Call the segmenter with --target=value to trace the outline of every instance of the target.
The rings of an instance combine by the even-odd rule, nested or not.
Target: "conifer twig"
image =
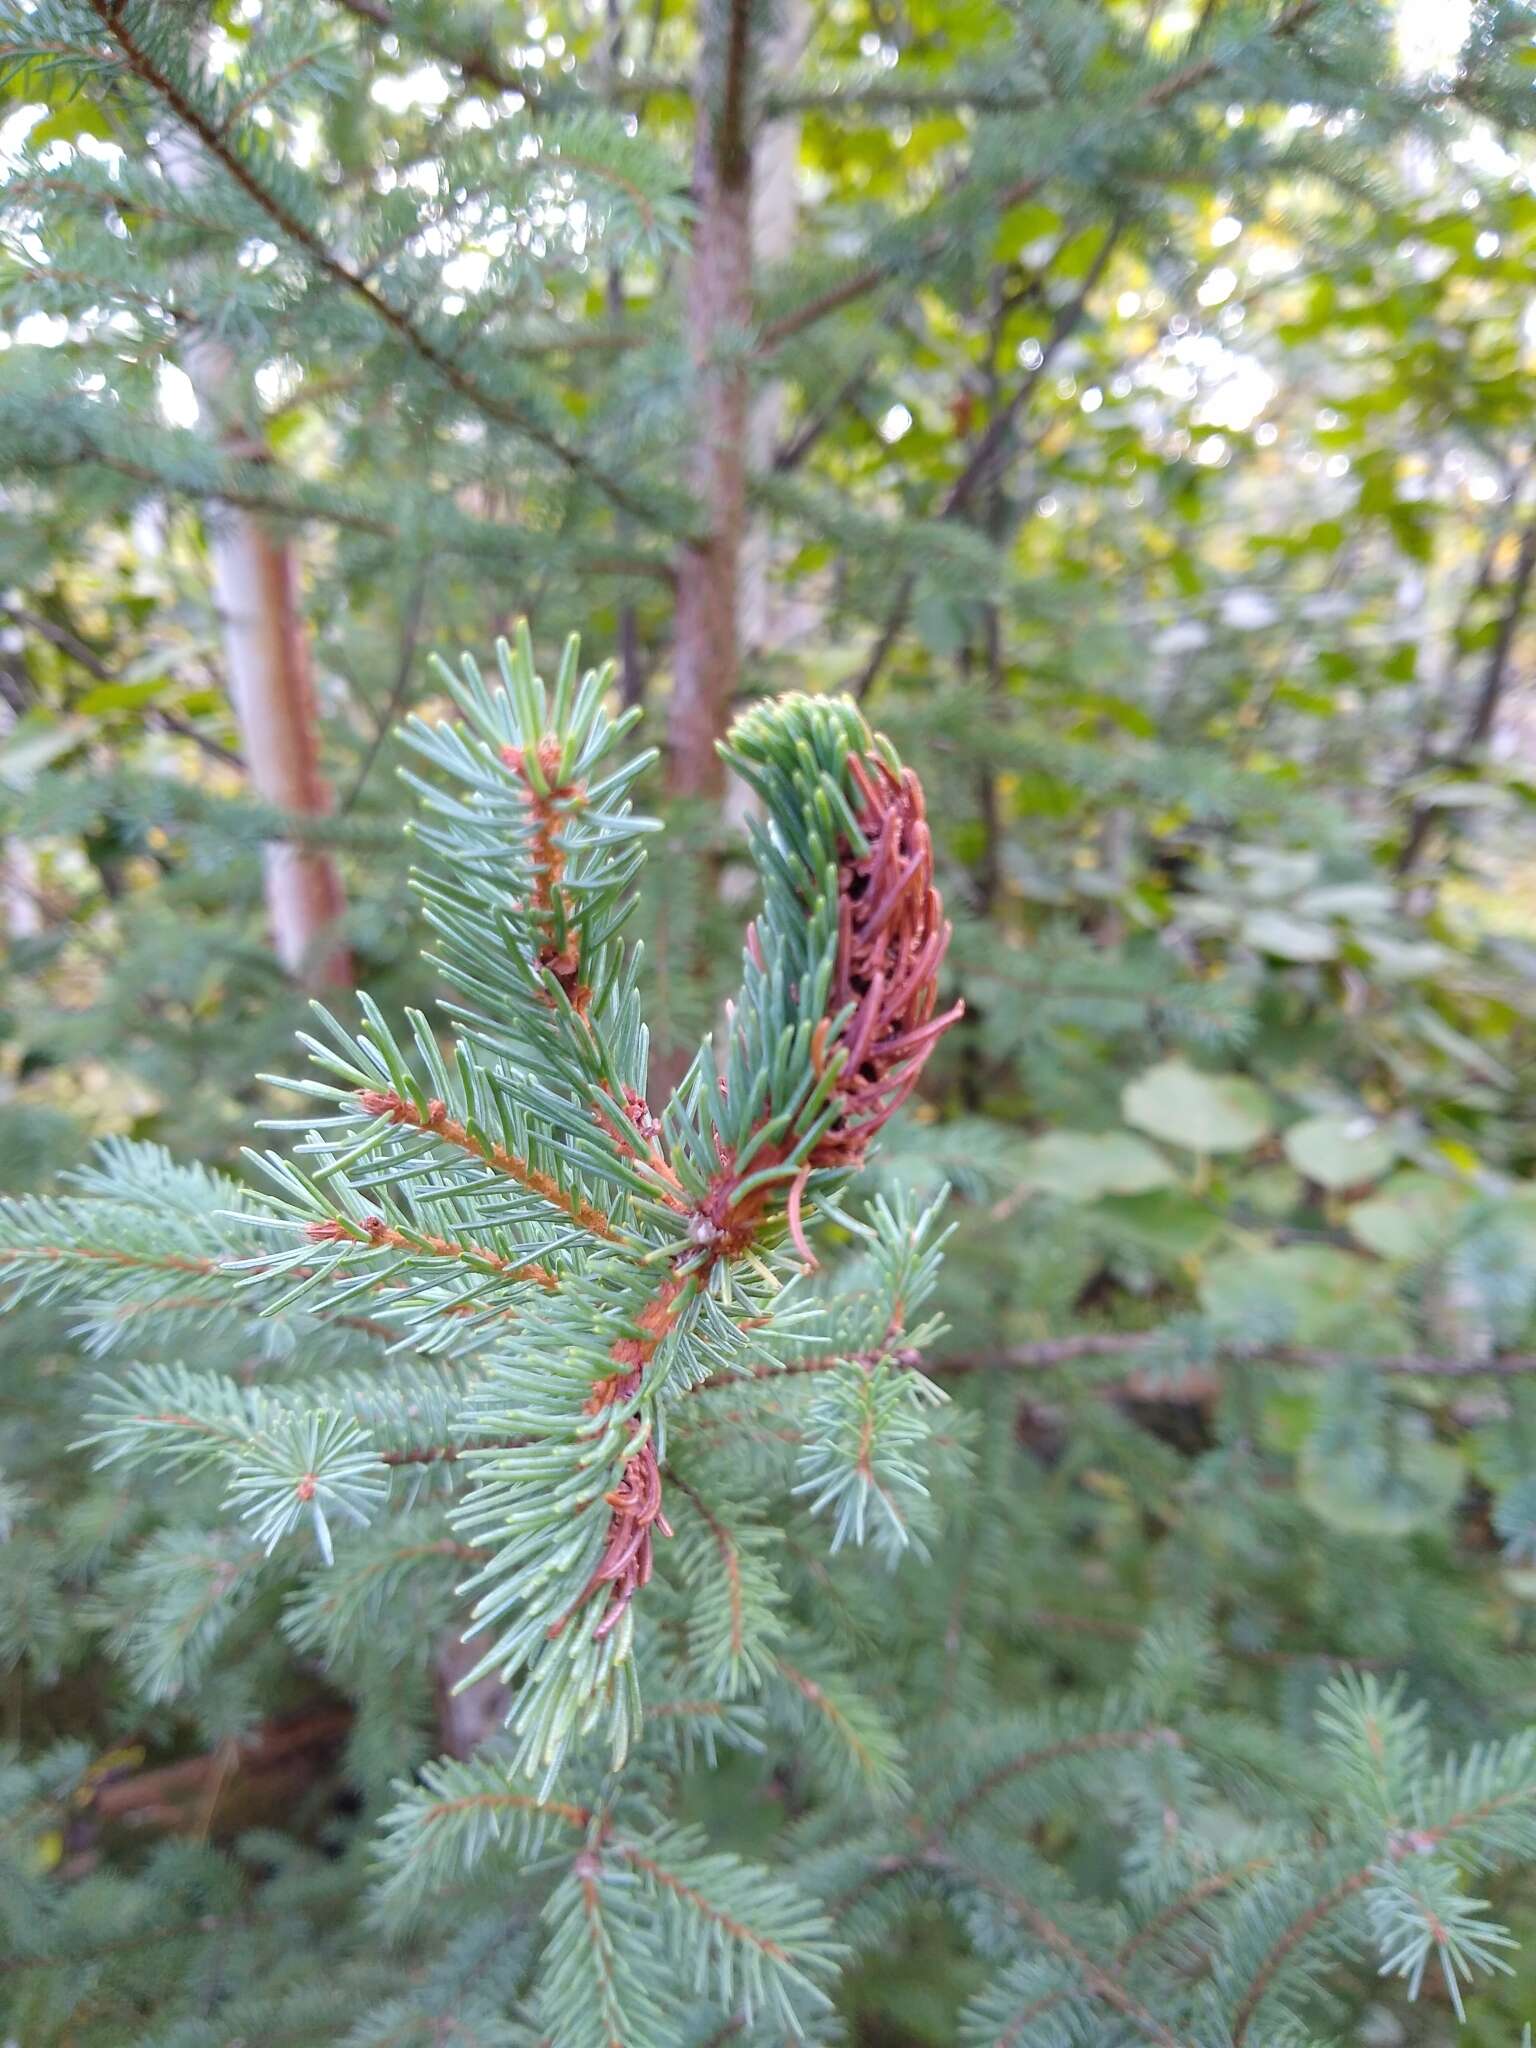
[[[458,1243],[436,1233],[402,1230],[374,1214],[358,1225],[338,1216],[306,1225],[305,1235],[313,1243],[349,1243],[426,1254],[446,1260],[463,1261],[513,1281],[529,1281],[548,1292],[558,1291],[559,1278],[551,1269],[537,1262],[517,1263],[486,1246],[472,1242]]]
[[[491,1142],[471,1131],[465,1123],[451,1117],[443,1100],[434,1097],[421,1107],[391,1090],[358,1090],[357,1101],[369,1115],[386,1118],[391,1123],[430,1134],[446,1145],[465,1151],[535,1194],[595,1236],[611,1240],[618,1235],[609,1217],[590,1203],[568,1194],[555,1179],[497,1142]]]
[[[925,1850],[920,1860],[935,1870],[955,1875],[997,1899],[1048,1949],[1072,1965],[1089,1995],[1118,2012],[1159,2048],[1187,2048],[1110,1970],[1095,1962],[1051,1916],[1013,1889],[946,1850]]]
[[[1128,1750],[1181,1749],[1186,1745],[1178,1731],[1164,1724],[1150,1723],[1135,1728],[1095,1730],[1024,1751],[989,1770],[947,1814],[940,1831],[947,1833],[977,1805],[1008,1781],[1071,1757]]]
[[[1231,2028],[1232,2048],[1244,2048],[1251,2024],[1269,1988],[1291,1954],[1338,1909],[1369,1886],[1376,1875],[1375,1864],[1354,1871],[1309,1906],[1267,1950],[1236,2009]]]
[[[1536,1372],[1536,1353],[1512,1351],[1465,1357],[1426,1353],[1372,1354],[1317,1347],[1289,1345],[1266,1346],[1233,1342],[1214,1345],[1210,1355],[1234,1361],[1326,1372],[1362,1368],[1383,1376],[1454,1379],[1521,1378]],[[933,1360],[926,1369],[939,1377],[979,1372],[1047,1371],[1085,1360],[1123,1357],[1133,1359],[1171,1352],[1169,1332],[1156,1331],[1088,1332],[1014,1345],[999,1351]],[[828,1369],[824,1361],[810,1360],[795,1368],[804,1372]],[[1178,1362],[1171,1358],[1170,1371]]]

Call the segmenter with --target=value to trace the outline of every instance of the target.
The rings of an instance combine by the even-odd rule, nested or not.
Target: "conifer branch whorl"
[[[470,660],[444,675],[460,717],[407,724],[422,862],[415,879],[452,993],[448,1030],[413,1012],[400,1034],[365,992],[356,1031],[320,1011],[291,1148],[255,1160],[270,1181],[228,1263],[209,1260],[201,1198],[181,1239],[144,1225],[82,1247],[83,1262],[129,1261],[120,1290],[131,1302],[209,1290],[268,1315],[296,1311],[415,1358],[385,1367],[402,1400],[394,1415],[374,1379],[337,1379],[309,1404],[174,1376],[98,1406],[104,1455],[212,1460],[266,1552],[308,1530],[328,1558],[331,1526],[365,1532],[404,1499],[441,1501],[482,1654],[459,1684],[493,1673],[509,1690],[509,1769],[550,1787],[575,1747],[595,1732],[619,1765],[641,1726],[635,1607],[655,1568],[673,1445],[691,1427],[678,1398],[699,1385],[813,1355],[826,1366],[790,1444],[798,1464],[785,1483],[833,1522],[830,1545],[870,1540],[894,1557],[925,1510],[929,1412],[943,1398],[915,1365],[935,1326],[912,1323],[938,1272],[934,1211],[878,1200],[868,1225],[844,1215],[880,1285],[845,1311],[800,1289],[814,1217],[862,1162],[957,1010],[940,1013],[936,985],[947,942],[920,786],[848,701],[795,696],[758,705],[736,726],[730,754],[766,799],[754,850],[765,897],[748,936],[739,996],[660,1116],[650,1110],[636,949],[624,939],[652,823],[631,808],[646,759],[621,748],[634,719],[608,715],[606,671],[580,672],[574,640],[546,686],[523,625],[488,681]],[[762,1682],[777,1635],[778,1580],[757,1553],[757,1514],[690,1485],[677,1484],[688,1511],[666,1597],[688,1589],[701,1666],[732,1687]],[[51,1214],[17,1238],[40,1291],[63,1280]]]

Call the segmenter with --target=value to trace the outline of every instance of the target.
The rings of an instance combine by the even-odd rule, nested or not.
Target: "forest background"
[[[976,1662],[1012,1704],[1099,1699],[1158,1644],[1289,1755],[1342,1673],[1426,1701],[1434,1753],[1520,1731],[1536,1701],[1536,1115],[1532,576],[1536,576],[1536,24],[1524,5],[1296,0],[669,0],[156,4],[0,6],[0,906],[0,1188],[47,1195],[107,1137],[234,1171],[257,1120],[294,1110],[277,1083],[316,992],[355,1023],[354,985],[394,1012],[435,992],[408,875],[398,724],[447,703],[428,654],[488,649],[527,615],[547,672],[573,629],[661,752],[640,793],[670,824],[639,912],[655,1073],[675,1081],[734,980],[749,898],[744,799],[716,749],[740,709],[780,690],[848,691],[923,775],[953,939],[945,987],[965,1002],[879,1172],[953,1202],[934,1375],[1005,1451],[977,1498],[997,1507],[995,1578],[903,1565],[904,1672],[879,1711],[917,1714],[931,1657],[964,1707]],[[193,1953],[166,1843],[223,1858],[214,1921],[439,1748],[465,1745],[433,1638],[390,1727],[367,1723],[231,1579],[169,1566],[176,1492],[94,1473],[75,1441],[99,1346],[66,1286],[9,1316],[0,1373],[0,1712],[25,1786],[22,1862],[55,1942],[67,1891],[99,1885],[62,1963],[162,1922]],[[1356,1961],[1331,1977],[1338,2039],[1513,2042],[1536,2003],[1530,1950],[1459,2018],[1432,1970],[1419,2005]],[[909,1901],[922,1936],[845,1980],[842,2009],[861,2042],[950,2041],[976,1959]],[[106,1958],[64,1988],[30,1925],[11,1970],[26,2042],[203,2037]],[[358,1972],[359,1912],[326,1894],[309,1925],[360,2042],[423,2039]],[[1029,1824],[1095,1897],[1118,1886],[1055,1810]],[[1536,1930],[1536,1884],[1522,1854],[1490,1884],[1516,1933]],[[85,1759],[37,1831],[37,1769],[61,1741]],[[172,1677],[134,1620],[152,1612],[178,1640]],[[768,1779],[745,1838],[789,1825]],[[290,2025],[292,2039],[342,2038],[334,2012]],[[206,1952],[182,1976],[212,2011]]]

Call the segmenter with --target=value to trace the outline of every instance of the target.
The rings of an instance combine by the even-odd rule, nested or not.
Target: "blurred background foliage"
[[[925,775],[967,1013],[885,1161],[892,1176],[956,1186],[962,1214],[945,1279],[946,1363],[1028,1472],[1004,1598],[967,1620],[960,1563],[902,1579],[911,1628],[978,1630],[1020,1696],[1114,1681],[1149,1613],[1198,1608],[1213,1626],[1226,1698],[1292,1732],[1338,1664],[1407,1672],[1445,1740],[1469,1741],[1529,1719],[1536,1674],[1536,1036],[1536,632],[1536,202],[1530,179],[1536,23],[1520,5],[1248,6],[1241,0],[821,0],[759,24],[757,288],[749,331],[717,318],[702,357],[688,251],[712,199],[690,167],[712,18],[689,5],[234,5],[154,8],[145,66],[93,57],[91,8],[0,8],[0,814],[7,969],[0,1026],[0,1185],[42,1189],[112,1133],[227,1164],[275,1092],[321,954],[290,974],[271,946],[262,852],[275,839],[323,848],[345,887],[339,939],[386,1007],[432,994],[410,902],[393,725],[437,702],[426,653],[487,643],[526,610],[544,648],[579,626],[664,743],[679,693],[678,560],[698,549],[699,389],[741,377],[748,423],[735,701],[778,687],[853,688]],[[0,1378],[0,1716],[24,1750],[67,1737],[106,1775],[219,1748],[316,1696],[261,1587],[185,1615],[194,1665],[159,1693],[122,1618],[157,1597],[164,1502],[69,1453],[82,1366],[66,1307],[9,1319]],[[119,1846],[99,1812],[36,1850],[108,1943],[146,1856],[213,1927],[256,1872],[273,1911],[272,1978],[348,1797],[332,1770],[277,1771],[281,1794],[214,1877],[186,1841],[237,1836],[221,1779],[196,1778],[196,1810]],[[209,553],[229,519],[259,519],[292,552],[329,805],[279,812],[248,777]],[[739,812],[674,771],[671,837],[644,913],[661,1065],[678,1060],[733,977],[741,916]],[[861,2042],[947,2041],[966,1970],[937,1924],[846,1993]],[[167,174],[153,34],[199,41],[259,189],[215,163],[190,184]],[[1536,1998],[1529,1959],[1458,2027],[1446,2003],[1358,1983],[1340,2039],[1511,2042]],[[360,1763],[368,1788],[427,1752],[435,1705],[423,1680]],[[391,1978],[338,1913],[334,1979],[356,2011]],[[221,349],[242,414],[220,419],[187,366],[189,336]],[[25,2041],[130,2038],[75,2030],[74,2006],[21,2003]],[[1530,1873],[1500,1880],[1503,1913],[1536,1920]],[[761,1787],[742,1829],[778,1818]],[[296,2008],[288,2039],[330,2038]]]

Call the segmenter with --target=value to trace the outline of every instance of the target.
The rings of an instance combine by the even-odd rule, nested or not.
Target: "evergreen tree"
[[[3,819],[9,978],[0,1182],[42,1190],[7,1209],[0,1463],[0,1652],[6,1695],[0,2004],[23,2042],[763,2042],[846,2031],[869,2043],[1365,2040],[1509,2042],[1530,2008],[1530,1729],[1536,1299],[1522,675],[1532,572],[1528,11],[1487,4],[1426,71],[1399,66],[1387,16],[1347,0],[1202,6],[687,8],[147,5],[0,8],[5,124]],[[287,562],[270,707],[297,707],[302,775],[269,785],[251,748],[220,558],[245,529]],[[338,934],[287,946],[262,879],[276,845],[345,876],[344,942],[371,997],[310,1028],[311,1079],[266,1083]],[[563,670],[542,697],[521,643],[502,687],[424,673],[427,645],[482,642],[532,596],[551,639],[582,622],[623,657],[613,688]],[[919,802],[845,688],[922,769],[966,1008],[928,1068],[919,1112],[886,1124],[946,1012]],[[747,867],[717,812],[717,740],[739,712],[733,756],[753,794],[762,903],[727,1023]],[[620,704],[655,721],[674,794],[665,868],[640,888],[641,804],[661,796]],[[808,200],[787,256],[759,215],[786,154]],[[409,909],[394,766],[419,796],[422,885]],[[239,1164],[232,1143],[263,1119],[274,1150]],[[763,575],[792,637],[758,631]]]

